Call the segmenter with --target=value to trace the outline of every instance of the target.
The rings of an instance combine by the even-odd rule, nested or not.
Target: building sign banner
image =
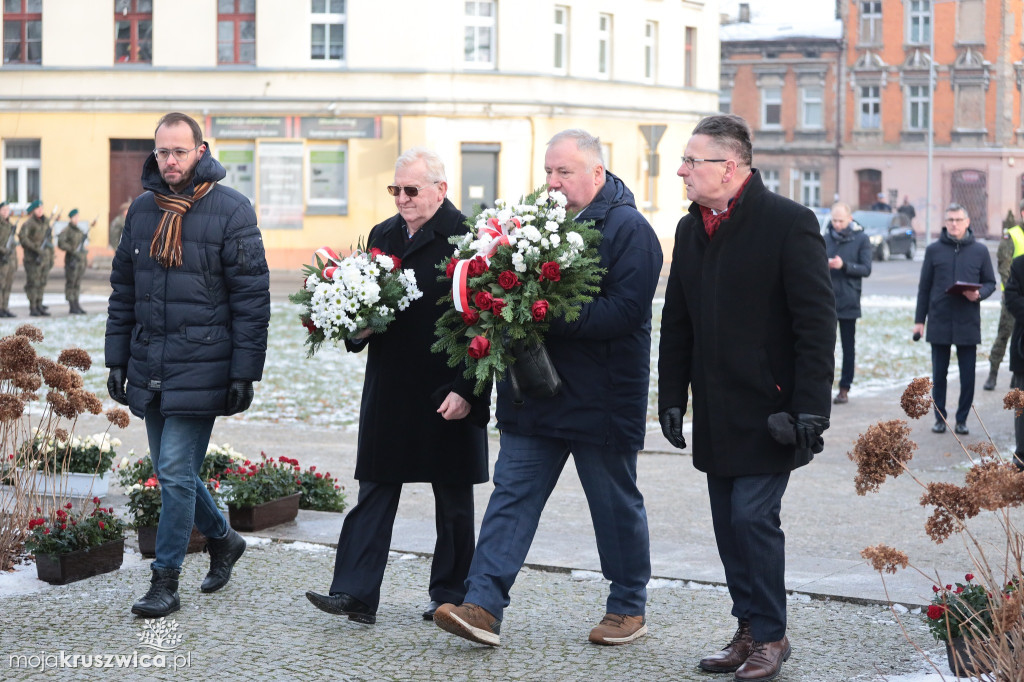
[[[260,142],[258,149],[259,171],[259,224],[262,229],[303,229],[303,142]]]
[[[290,122],[289,117],[236,117],[214,116],[208,117],[206,127],[207,135],[219,140],[226,139],[244,139],[251,140],[259,138],[282,138],[291,137]]]
[[[300,117],[300,136],[312,140],[332,140],[358,138],[381,138],[381,117],[370,118],[364,117]]]

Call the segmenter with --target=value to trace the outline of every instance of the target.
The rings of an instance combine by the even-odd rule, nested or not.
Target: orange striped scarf
[[[157,205],[164,212],[151,243],[150,255],[166,268],[182,266],[182,219],[195,203],[211,191],[217,182],[206,182],[196,185],[192,196],[154,194]]]

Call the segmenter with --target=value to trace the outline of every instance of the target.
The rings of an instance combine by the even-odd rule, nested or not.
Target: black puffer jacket
[[[861,226],[854,222],[841,232],[834,229],[830,221],[825,237],[826,255],[830,259],[838,255],[843,259],[843,267],[839,269],[829,269],[836,303],[837,319],[856,319],[861,317],[861,303],[862,279],[871,275],[872,266],[872,248],[868,237]]]
[[[105,366],[127,368],[129,409],[138,416],[143,416],[156,391],[161,391],[161,411],[164,415],[215,416],[226,414],[227,390],[232,379],[257,381],[262,378],[269,320],[269,274],[262,240],[252,205],[240,192],[218,184],[183,217],[182,232],[183,266],[166,269],[149,256],[151,240],[162,216],[152,193],[173,194],[160,175],[154,156],[150,156],[144,166],[142,181],[146,191],[132,202],[113,262],[105,344]],[[197,183],[223,180],[226,171],[207,150],[197,164],[193,181]]]

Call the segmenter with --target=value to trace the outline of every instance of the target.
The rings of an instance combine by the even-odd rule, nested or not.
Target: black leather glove
[[[252,403],[254,396],[253,382],[246,380],[232,380],[228,390],[226,410],[226,415],[233,415],[245,411]]]
[[[813,449],[823,447],[823,440],[820,435],[830,427],[829,418],[810,414],[800,413],[795,416],[794,428],[796,436],[796,444],[798,448],[809,448]]]
[[[107,388],[109,396],[116,402],[122,405],[128,405],[128,401],[125,387],[126,381],[126,368],[122,367],[110,367],[107,383]]]
[[[662,411],[659,416],[662,431],[666,439],[675,447],[681,449],[686,449],[686,442],[682,432],[683,412],[681,408],[677,407],[671,407]]]

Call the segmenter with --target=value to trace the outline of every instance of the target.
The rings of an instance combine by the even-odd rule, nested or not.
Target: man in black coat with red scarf
[[[791,651],[786,633],[785,542],[780,520],[781,502],[792,470],[808,463],[823,446],[821,435],[828,425],[834,368],[836,313],[824,243],[813,211],[767,190],[752,163],[751,131],[742,117],[720,114],[703,119],[694,130],[678,173],[684,180],[691,206],[678,225],[662,320],[659,367],[659,413],[664,436],[679,449],[687,445],[681,429],[690,390],[693,396],[693,462],[707,476],[715,535],[739,628],[726,648],[699,661],[703,671],[735,673],[735,680],[767,680],[775,678]]]
[[[450,260],[454,249],[448,238],[468,232],[465,216],[446,198],[447,186],[443,163],[433,151],[413,147],[396,160],[394,183],[388,187],[399,213],[371,229],[366,245],[400,259],[402,269],[413,270],[423,296],[401,311],[384,333],[371,336],[368,330],[346,345],[353,352],[369,349],[360,412],[355,478],[359,481],[358,502],[345,518],[339,540],[333,581],[328,596],[307,591],[306,596],[319,609],[363,623],[374,623],[403,482],[430,482],[434,493],[437,536],[429,586],[430,602],[422,616],[429,621],[441,602],[461,603],[475,543],[473,484],[488,481],[486,426],[489,416],[489,390],[482,396],[473,395],[474,382],[463,377],[463,367],[450,368],[444,355],[431,352],[436,322],[445,309],[435,304],[450,287],[438,280],[437,264]]]

